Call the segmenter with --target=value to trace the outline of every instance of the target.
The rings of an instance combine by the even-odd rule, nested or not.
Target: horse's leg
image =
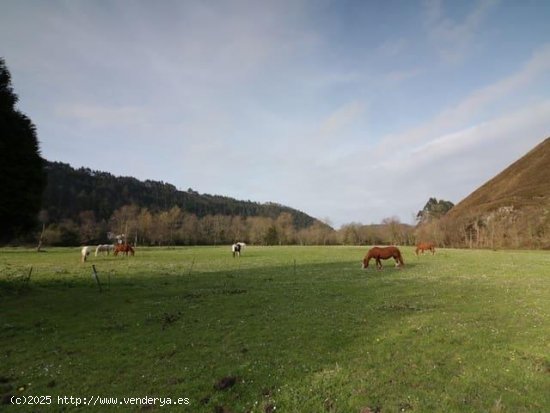
[[[377,269],[380,270],[382,269],[382,265],[381,262],[380,257],[376,257],[376,261]]]

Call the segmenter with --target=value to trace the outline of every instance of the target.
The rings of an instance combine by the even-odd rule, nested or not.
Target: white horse
[[[81,261],[84,262],[85,262],[87,258],[91,253],[94,249],[94,247],[92,246],[83,246],[81,250]]]
[[[99,252],[106,252],[108,256],[112,250],[113,252],[114,250],[114,245],[110,244],[102,244],[98,245],[95,251],[95,256],[97,257]]]

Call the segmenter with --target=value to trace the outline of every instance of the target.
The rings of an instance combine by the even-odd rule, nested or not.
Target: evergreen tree
[[[419,223],[423,223],[428,222],[433,219],[437,219],[440,218],[448,212],[454,205],[451,201],[439,200],[439,201],[435,198],[431,197],[426,204],[422,210],[418,212],[416,218]]]
[[[23,235],[34,227],[37,215],[40,209],[42,193],[45,185],[44,162],[40,155],[35,126],[30,119],[15,108],[18,98],[12,89],[11,76],[6,66],[4,59],[0,58],[0,243],[8,242],[17,236]]]

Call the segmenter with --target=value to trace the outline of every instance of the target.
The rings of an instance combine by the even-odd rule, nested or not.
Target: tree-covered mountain
[[[172,184],[150,180],[142,181],[132,177],[118,177],[106,172],[95,171],[87,168],[76,169],[65,163],[46,162],[47,184],[43,194],[43,209],[47,211],[49,222],[59,222],[66,219],[77,220],[82,211],[93,211],[97,220],[108,220],[116,210],[126,205],[135,205],[153,212],[167,211],[176,206],[186,213],[193,214],[199,218],[209,215],[219,215],[249,217],[266,217],[276,219],[282,212],[291,214],[294,228],[299,229],[306,228],[317,222],[315,218],[295,209],[274,203],[261,203],[238,200],[225,196],[202,194],[192,190],[180,191]]]

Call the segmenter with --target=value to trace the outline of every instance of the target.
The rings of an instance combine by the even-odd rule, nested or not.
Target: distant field
[[[11,396],[53,396],[51,406],[0,406],[9,411],[76,411],[289,412],[549,412],[550,404],[550,252],[446,250],[416,258],[411,248],[403,248],[406,267],[399,271],[387,260],[383,271],[359,268],[367,247],[248,247],[240,259],[232,259],[228,246],[163,249],[138,247],[135,257],[92,257],[86,264],[79,263],[79,249],[55,248],[43,253],[16,249],[0,249],[0,393],[5,401]],[[137,397],[188,398],[190,405],[145,407],[124,405],[93,407],[59,406],[57,396],[88,398],[105,397]],[[91,276],[91,263],[96,265],[103,288],[102,294]],[[30,265],[34,268],[27,282]]]

